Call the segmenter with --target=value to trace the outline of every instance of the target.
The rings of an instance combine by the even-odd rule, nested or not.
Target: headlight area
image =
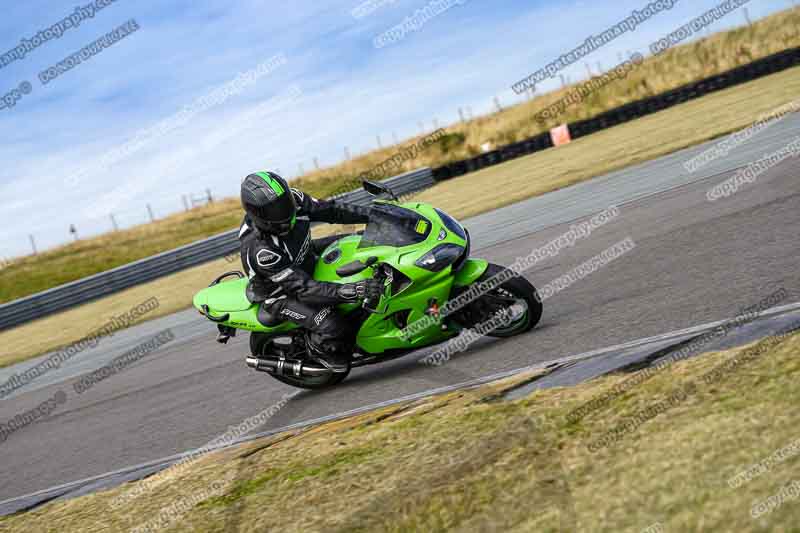
[[[415,262],[415,266],[433,272],[439,272],[443,270],[448,266],[456,262],[465,253],[465,248],[455,244],[441,244]]]
[[[452,217],[443,211],[437,208],[433,209],[439,216],[442,221],[443,225],[450,231],[460,237],[461,239],[466,240],[467,238],[467,234],[465,228]]]

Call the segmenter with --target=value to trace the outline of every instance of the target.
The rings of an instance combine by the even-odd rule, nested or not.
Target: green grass
[[[252,479],[242,481],[232,488],[224,495],[210,498],[200,503],[199,507],[216,507],[225,508],[238,501],[250,495],[257,493],[264,488],[264,486],[277,478],[280,472],[276,470],[269,470],[263,474]]]
[[[766,339],[758,343],[764,353],[708,385],[701,378],[731,359],[745,360],[752,346],[711,354],[675,364],[579,422],[568,422],[567,413],[627,378],[613,375],[571,388],[546,390],[512,403],[498,399],[499,393],[534,377],[522,375],[490,385],[399,405],[312,428],[275,436],[209,455],[176,475],[165,474],[156,488],[112,513],[107,502],[129,488],[123,487],[0,519],[0,531],[125,531],[150,519],[181,494],[197,494],[213,481],[223,481],[225,494],[207,499],[180,517],[167,531],[221,532],[228,531],[380,531],[639,532],[657,522],[668,531],[790,532],[800,530],[800,501],[789,501],[756,521],[749,516],[752,505],[767,498],[797,477],[798,456],[789,459],[735,490],[726,480],[798,439],[800,413],[795,407],[800,381],[800,334],[782,340]],[[695,394],[623,435],[619,441],[592,453],[587,445],[691,382],[698,384]]]
[[[448,128],[448,135],[427,149],[415,161],[407,161],[398,172],[425,166],[435,166],[478,154],[482,144],[488,142],[495,146],[511,143],[539,133],[561,121],[566,122],[592,117],[607,110],[738,66],[787,48],[800,46],[800,9],[781,12],[756,22],[752,26],[721,33],[688,45],[677,47],[658,57],[649,59],[631,75],[600,90],[581,106],[570,109],[556,121],[543,127],[534,120],[535,114],[562,97],[569,88],[546,94],[521,104],[508,107],[502,111]],[[234,228],[238,225],[242,214],[237,200],[229,199],[210,206],[171,216],[157,222],[59,247],[35,257],[18,258],[0,272],[0,304],[94,274]],[[397,152],[398,147],[393,146],[364,154],[349,161],[301,177],[293,184],[318,197],[324,197],[358,187],[358,175],[373,168]],[[492,185],[498,189],[511,189],[508,183],[499,180]]]

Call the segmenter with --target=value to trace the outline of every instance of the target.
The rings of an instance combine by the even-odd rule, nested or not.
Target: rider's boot
[[[306,342],[308,350],[310,356],[318,360],[324,366],[335,373],[345,373],[350,369],[350,365],[352,358],[352,346],[349,346],[340,340],[324,339],[312,333],[306,336]]]

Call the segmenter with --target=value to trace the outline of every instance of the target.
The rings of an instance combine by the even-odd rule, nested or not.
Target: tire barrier
[[[572,140],[652,114],[706,95],[782,71],[800,64],[800,48],[792,48],[763,58],[720,74],[641,100],[629,103],[601,114],[592,118],[568,124]],[[466,160],[458,161],[434,169],[434,178],[438,181],[449,179],[520,157],[551,148],[554,146],[549,131],[519,142],[511,144]]]

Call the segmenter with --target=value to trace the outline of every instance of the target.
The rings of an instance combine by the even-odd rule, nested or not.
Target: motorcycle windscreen
[[[431,230],[431,221],[411,210],[391,204],[374,204],[369,215],[369,222],[360,241],[358,248],[362,249],[380,246],[402,247],[421,243],[427,239]]]

